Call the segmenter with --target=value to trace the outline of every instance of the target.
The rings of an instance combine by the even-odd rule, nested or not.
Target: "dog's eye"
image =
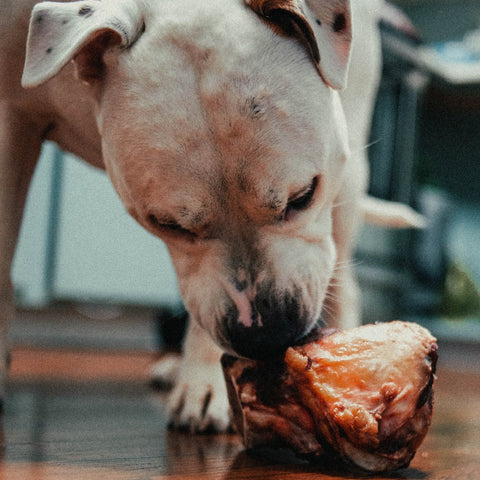
[[[194,233],[183,227],[177,223],[169,220],[167,221],[163,221],[158,218],[153,214],[149,214],[148,219],[149,223],[157,230],[161,232],[169,234],[173,234],[187,238],[193,240],[196,236]]]
[[[299,212],[308,208],[312,202],[318,183],[318,177],[315,177],[309,187],[298,194],[294,196],[288,201],[284,216],[285,220],[289,220],[295,212]]]

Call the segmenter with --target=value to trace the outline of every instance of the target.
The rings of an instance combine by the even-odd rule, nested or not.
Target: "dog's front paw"
[[[230,427],[229,408],[225,383],[220,363],[212,364],[192,363],[184,360],[180,368],[176,384],[170,395],[169,401],[170,421],[171,428],[188,431],[192,433],[218,433],[227,431]]]
[[[177,381],[178,374],[182,359],[181,353],[167,353],[154,363],[150,368],[149,374],[151,387],[157,390],[169,390],[173,388]]]

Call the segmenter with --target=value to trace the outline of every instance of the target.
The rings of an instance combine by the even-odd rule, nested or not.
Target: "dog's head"
[[[37,86],[59,72],[68,61],[74,60],[79,79],[89,83],[98,104],[97,118],[106,168],[117,191],[129,212],[140,224],[166,242],[175,265],[183,298],[192,318],[209,331],[215,340],[226,349],[246,356],[260,356],[287,345],[307,333],[318,320],[336,260],[336,251],[332,233],[332,208],[341,183],[347,152],[346,127],[337,91],[345,83],[350,41],[350,18],[348,0],[187,0],[181,1],[93,0],[70,3],[41,3],[33,11],[23,85]]]

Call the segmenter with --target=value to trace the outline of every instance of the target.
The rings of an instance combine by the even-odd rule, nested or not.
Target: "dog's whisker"
[[[347,259],[345,260],[340,260],[336,262],[335,268],[339,266],[351,265],[354,261],[355,260]]]
[[[347,204],[351,204],[353,202],[348,200],[345,199],[345,200],[334,203],[333,203],[332,207],[335,208],[340,207],[338,206],[343,206]]]
[[[358,152],[362,152],[379,143],[383,140],[379,138],[375,140],[373,140],[363,146],[356,149],[351,150],[351,153],[354,154]]]
[[[334,268],[333,277],[335,277],[335,273],[345,270],[349,268],[355,268],[363,264],[364,263],[360,260],[345,260],[347,261],[339,262],[337,263]]]
[[[337,301],[339,299],[339,295],[336,292],[329,289],[326,293],[325,295],[325,299],[328,300],[333,300]]]
[[[358,203],[358,199],[356,198],[348,198],[350,199],[345,198],[341,200],[343,201],[334,202],[332,206],[333,208],[346,205],[351,205],[356,204],[357,201]]]
[[[379,137],[379,139],[374,140],[370,142],[365,145],[364,146],[362,150],[367,150],[373,146],[378,144],[382,141]]]
[[[329,300],[333,300],[337,301],[339,299],[339,295],[334,292],[330,291],[327,291],[325,298]]]
[[[335,305],[336,301],[335,299],[335,303],[332,305],[331,305],[324,303],[322,309],[322,317],[326,316],[325,315],[326,313],[327,317],[328,318],[333,317],[335,313],[333,305]]]

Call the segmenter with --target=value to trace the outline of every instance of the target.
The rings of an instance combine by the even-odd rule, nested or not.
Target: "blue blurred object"
[[[480,62],[480,51],[476,49],[471,48],[469,44],[464,41],[448,41],[444,42],[435,42],[429,45],[434,50],[441,60],[456,63],[470,64]]]

